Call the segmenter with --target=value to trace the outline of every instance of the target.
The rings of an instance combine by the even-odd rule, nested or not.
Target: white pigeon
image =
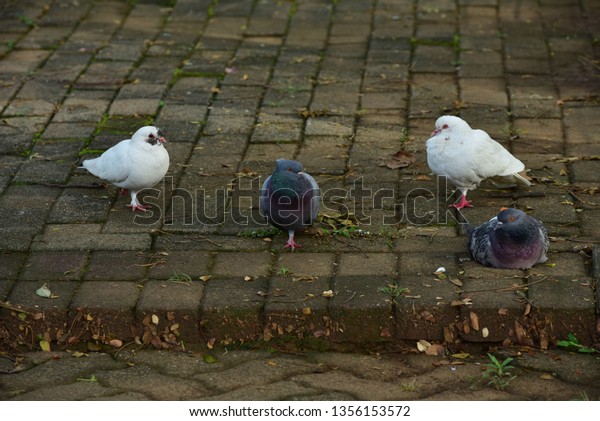
[[[497,187],[509,187],[518,184],[530,186],[530,182],[518,173],[525,169],[524,164],[507,151],[504,147],[494,140],[485,132],[481,130],[473,130],[465,121],[458,117],[446,115],[438,118],[435,124],[435,129],[427,143],[427,159],[430,169],[437,175],[447,177],[461,192],[459,202],[450,206],[460,209],[473,206],[466,198],[468,190],[473,190],[485,179],[490,179]]]
[[[150,207],[143,205],[137,200],[137,193],[141,190],[152,187],[158,183],[165,175],[169,167],[169,155],[164,145],[166,141],[161,130],[153,126],[146,126],[137,130],[131,139],[124,140],[105,151],[100,157],[84,161],[82,165],[92,174],[113,184],[125,190],[129,190],[131,195],[131,202],[129,206],[133,211],[138,210],[144,211]]]

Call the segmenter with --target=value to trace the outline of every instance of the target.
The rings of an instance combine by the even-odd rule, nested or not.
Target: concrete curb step
[[[175,347],[179,344],[227,344],[245,342],[287,341],[307,347],[323,348],[339,344],[362,346],[422,340],[445,343],[449,346],[465,343],[498,343],[548,347],[572,333],[585,345],[598,344],[598,323],[594,306],[593,280],[587,276],[574,279],[573,253],[553,253],[550,261],[556,265],[540,269],[524,278],[522,274],[483,268],[471,262],[464,262],[453,271],[462,275],[451,283],[429,274],[397,277],[384,275],[348,275],[353,270],[339,268],[333,277],[274,275],[241,278],[215,275],[206,281],[167,280],[117,281],[48,281],[56,299],[41,298],[35,294],[42,281],[18,281],[1,310],[2,331],[9,343],[37,344],[41,338],[64,345],[85,341],[104,343],[116,338],[124,343],[136,340],[158,347]],[[348,258],[357,265],[407,258],[404,254],[372,253],[365,257],[357,254],[334,257],[341,264]],[[326,253],[284,255],[286,264],[293,268],[294,260],[310,259],[318,274],[320,263],[333,257]],[[224,253],[224,263],[238,268],[241,257],[259,258],[263,254],[241,253]],[[596,247],[593,253],[593,277],[598,278],[600,253]],[[561,276],[560,266],[570,277]]]

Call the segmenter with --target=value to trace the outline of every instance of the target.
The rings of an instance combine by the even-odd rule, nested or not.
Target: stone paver
[[[170,400],[252,401],[303,400],[386,400],[399,401],[422,400],[596,400],[600,398],[599,377],[600,363],[595,356],[560,352],[521,352],[517,349],[505,348],[498,358],[513,357],[511,373],[516,377],[502,391],[486,385],[488,380],[481,375],[487,358],[465,354],[460,358],[419,355],[400,351],[389,354],[318,352],[288,354],[275,349],[246,351],[216,348],[198,352],[174,353],[170,351],[142,350],[122,350],[118,355],[95,352],[80,354],[65,352],[23,354],[13,374],[0,374],[0,398],[4,400]],[[13,371],[16,366],[2,362],[1,367]]]
[[[586,346],[600,345],[598,230],[598,143],[593,134],[600,116],[598,67],[600,10],[594,0],[521,2],[517,0],[448,1],[329,0],[257,1],[61,1],[9,0],[0,5],[0,328],[8,351],[21,342],[37,347],[42,336],[64,345],[86,339],[105,344],[113,339],[178,350],[190,343],[214,345],[282,341],[302,347],[387,346],[420,339],[441,342],[447,347],[500,343],[552,348],[571,332]],[[524,161],[535,184],[528,190],[504,191],[485,183],[471,195],[477,207],[458,213],[446,210],[453,199],[426,166],[425,143],[438,115],[455,113],[490,134]],[[81,168],[81,161],[97,155],[147,123],[164,130],[172,163],[164,182],[143,193],[153,212],[134,214],[125,207],[126,199]],[[551,237],[549,261],[525,272],[483,268],[468,260],[465,223],[478,224],[490,219],[502,205],[523,208],[545,223]],[[323,219],[297,238],[304,247],[292,254],[282,248],[286,235],[271,233],[258,211],[258,190],[279,157],[299,159],[323,189]],[[272,376],[264,392],[274,399],[314,397],[324,390],[339,398],[368,398],[368,383],[354,382],[352,372],[320,381],[317,373]],[[119,388],[120,375],[105,371],[100,383],[80,392],[67,383],[57,393],[84,399],[161,399],[161,391]],[[212,397],[216,390],[233,399],[258,395],[242,385],[234,390],[188,379],[168,397],[196,399]],[[402,148],[415,156],[415,162],[403,169],[387,169],[383,160]],[[426,398],[397,386],[389,389],[386,398]],[[158,382],[165,380],[153,369],[139,368],[140,378]],[[57,297],[45,300],[34,292],[46,282]],[[40,395],[21,395],[22,399],[50,396],[40,384]],[[431,390],[439,396],[458,398],[452,391]],[[441,279],[432,273],[444,265],[448,277]],[[350,215],[350,230],[340,215]]]

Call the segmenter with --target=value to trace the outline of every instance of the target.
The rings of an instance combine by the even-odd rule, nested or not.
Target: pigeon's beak
[[[432,132],[431,137],[433,137],[440,133],[441,131],[440,129],[436,129]]]
[[[160,143],[166,143],[167,141],[164,137],[160,136],[158,140],[159,140]]]

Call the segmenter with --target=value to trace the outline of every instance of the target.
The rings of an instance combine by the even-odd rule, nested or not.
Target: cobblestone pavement
[[[572,333],[583,346],[599,346],[600,327],[596,279],[600,278],[599,227],[599,94],[600,3],[594,0],[334,0],[150,0],[146,1],[56,0],[7,0],[0,7],[0,333],[6,353],[22,345],[60,350],[86,342],[97,348],[139,342],[150,348],[180,349],[186,344],[226,345],[248,342],[294,343],[301,350],[425,340],[457,353],[470,344],[487,343],[553,348]],[[459,114],[474,127],[484,129],[525,162],[535,186],[524,190],[498,190],[485,183],[469,196],[477,206],[461,214],[471,225],[487,221],[504,205],[525,209],[545,223],[552,238],[548,263],[527,271],[486,269],[467,259],[464,219],[446,208],[456,197],[429,173],[424,146],[439,115]],[[133,214],[114,186],[107,186],[78,166],[149,123],[164,131],[172,165],[163,183],[145,193],[151,212]],[[258,213],[258,189],[278,157],[299,159],[323,190],[322,220],[297,239],[304,247],[294,254],[282,249],[286,236],[270,231]],[[301,363],[289,356],[278,357],[279,363],[297,365],[289,387],[307,389],[323,354]],[[230,392],[229,386],[209,386],[210,368],[196,371],[187,381],[202,384],[207,396]],[[140,391],[115,389],[109,372],[95,385],[99,397]],[[96,356],[111,369],[126,360]],[[150,364],[128,368],[157,377]],[[53,294],[51,299],[35,295],[45,282]],[[399,162],[391,156],[400,150],[415,161]],[[350,390],[330,389],[344,396],[365,397]],[[446,276],[432,274],[442,265]],[[331,371],[342,380],[348,373]]]
[[[274,351],[212,349],[194,353],[178,353],[171,351],[144,350],[136,352],[124,351],[115,356],[107,353],[33,353],[25,356],[15,373],[0,375],[0,400],[216,400],[239,401],[312,400],[342,401],[347,400],[384,400],[403,401],[428,400],[600,400],[600,357],[555,351],[544,353],[511,351],[506,354],[516,357],[509,372],[516,377],[505,386],[496,388],[487,384],[493,377],[483,377],[485,366],[491,360],[475,356],[464,359],[427,356],[408,353],[363,354],[358,353],[314,352],[290,354]],[[2,368],[10,365],[0,361]]]

